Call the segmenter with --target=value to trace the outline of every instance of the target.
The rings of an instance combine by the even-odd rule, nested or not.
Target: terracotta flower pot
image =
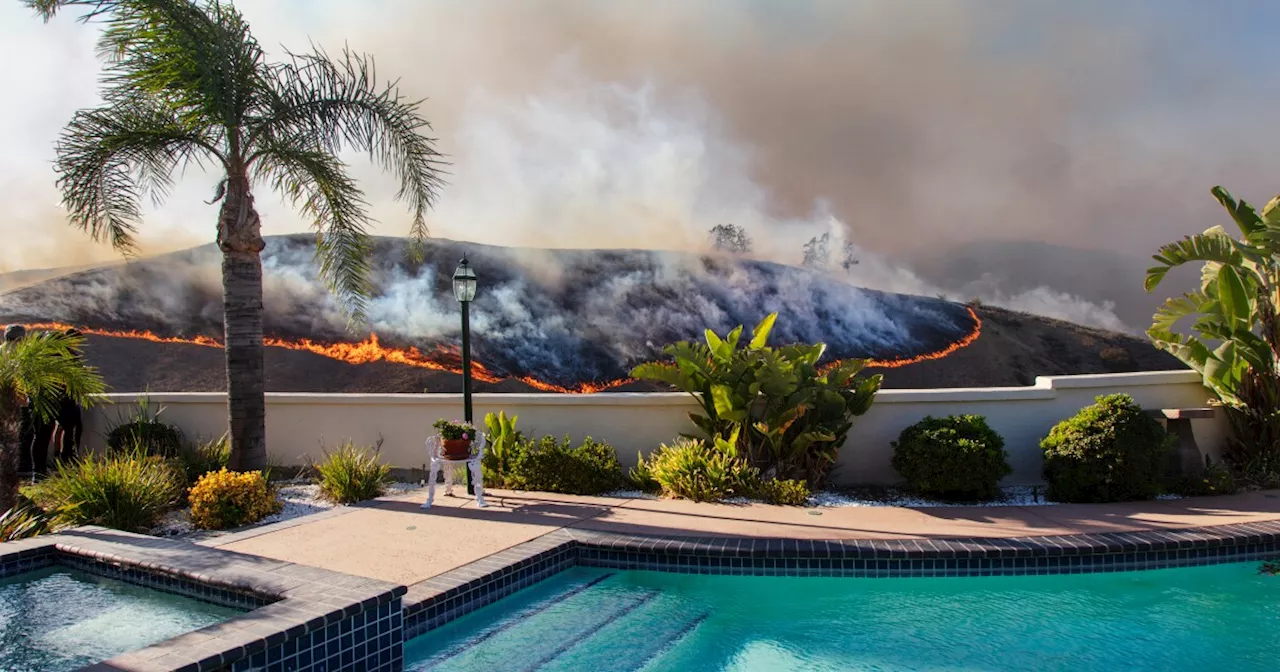
[[[472,441],[469,439],[444,439],[442,442],[444,447],[443,456],[447,459],[453,459],[457,460],[470,458],[471,454],[471,449]]]

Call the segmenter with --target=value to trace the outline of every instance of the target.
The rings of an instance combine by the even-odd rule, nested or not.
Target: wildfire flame
[[[402,348],[388,347],[381,344],[377,335],[371,333],[367,339],[354,343],[320,343],[309,339],[289,340],[272,337],[264,338],[265,346],[308,352],[352,364],[363,364],[382,361],[461,375],[461,357],[457,347],[438,345],[428,351],[413,347]],[[219,340],[207,336],[177,337],[162,336],[149,331],[133,330],[116,330],[76,327],[82,334],[118,338],[140,339],[160,343],[175,343],[219,348],[224,347]],[[938,351],[903,359],[868,361],[867,366],[877,368],[895,368],[925,361],[940,359],[973,343],[980,335],[982,323],[976,312],[967,308],[974,322],[973,330],[962,339]],[[586,394],[600,392],[632,382],[628,379],[579,383],[571,387],[557,385],[528,376],[517,376],[516,379],[537,390],[547,392]],[[493,373],[481,363],[472,361],[472,375],[475,380],[490,383],[496,383],[507,379]],[[59,323],[36,323],[25,325],[32,330],[65,330],[73,326]]]
[[[974,325],[971,332],[958,341],[940,350],[913,357],[893,360],[870,360],[866,363],[868,368],[897,368],[926,361],[941,359],[953,353],[970,345],[978,339],[981,334],[982,320],[971,307],[965,307],[973,321]]]

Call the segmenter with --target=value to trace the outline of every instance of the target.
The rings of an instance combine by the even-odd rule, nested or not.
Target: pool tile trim
[[[563,528],[409,587],[404,599],[406,639],[410,639],[573,566],[699,574],[887,578],[1034,575],[1131,571],[1280,558],[1280,521],[1197,528],[1014,538],[863,540],[818,540],[775,538],[644,536]]]
[[[84,668],[88,670],[178,670],[197,672],[207,670],[325,670],[360,669],[397,671],[403,668],[403,611],[401,600],[407,589],[396,584],[182,542],[94,527],[80,528],[0,546],[0,578],[56,564],[61,564],[160,590],[250,610],[244,614]]]

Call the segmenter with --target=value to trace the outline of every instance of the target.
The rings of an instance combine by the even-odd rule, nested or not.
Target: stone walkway
[[[1113,504],[1018,507],[945,507],[912,509],[891,507],[803,508],[760,505],[699,504],[686,501],[589,497],[493,490],[485,492],[490,506],[478,509],[470,498],[438,494],[432,511],[418,509],[426,494],[422,490],[204,541],[206,545],[382,580],[410,585],[561,528],[569,527],[619,533],[701,537],[736,536],[818,539],[872,539],[1060,536],[1080,533],[1170,529],[1280,520],[1280,491],[1257,492],[1223,497]]]

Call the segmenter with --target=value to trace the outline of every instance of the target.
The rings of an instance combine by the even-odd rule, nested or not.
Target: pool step
[[[708,618],[708,613],[690,613],[684,600],[672,594],[659,594],[628,613],[603,626],[590,637],[576,643],[542,667],[537,668],[539,672],[569,672],[587,670],[594,672],[635,672],[661,656],[699,627]]]
[[[516,668],[523,672],[535,672],[547,669],[549,664],[557,660],[567,652],[577,648],[592,640],[603,631],[617,627],[619,623],[627,623],[629,616],[655,600],[661,594],[656,591],[641,592],[637,598],[605,620],[600,621],[592,626],[584,629],[573,636],[567,638],[556,648],[539,659],[521,668]],[[589,670],[594,671],[599,668],[587,666],[575,665],[570,669]],[[606,637],[602,641],[611,641]],[[616,658],[616,651],[612,657]]]
[[[572,647],[656,597],[658,591],[611,583],[604,577],[578,590],[563,593],[548,604],[528,608],[503,621],[499,627],[477,633],[463,645],[432,657],[425,665],[413,666],[413,670],[533,670],[553,660]]]
[[[533,618],[562,601],[572,597],[614,576],[614,572],[608,572],[581,583],[569,586],[565,590],[540,599],[529,605],[492,623],[488,626],[476,631],[464,640],[449,648],[431,655],[429,660],[425,665],[417,666],[413,669],[435,669],[433,665],[456,656],[471,648],[483,645],[487,640],[528,619]]]

